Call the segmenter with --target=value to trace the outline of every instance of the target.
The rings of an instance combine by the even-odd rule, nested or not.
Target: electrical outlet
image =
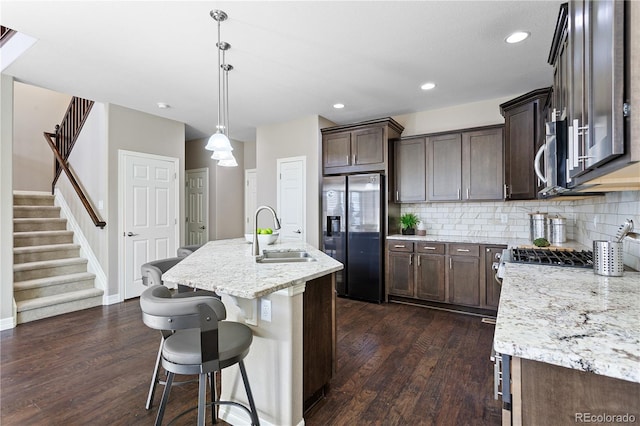
[[[267,299],[261,299],[261,318],[262,320],[267,322],[271,322],[272,313],[271,308],[271,301]]]

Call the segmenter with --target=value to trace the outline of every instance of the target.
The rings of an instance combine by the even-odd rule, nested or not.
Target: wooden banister
[[[106,227],[106,222],[102,221],[98,216],[93,207],[85,195],[82,189],[68,166],[66,159],[64,159],[55,144],[56,137],[55,133],[44,132],[45,139],[51,148],[60,167],[64,171],[88,213],[96,226],[102,228]]]

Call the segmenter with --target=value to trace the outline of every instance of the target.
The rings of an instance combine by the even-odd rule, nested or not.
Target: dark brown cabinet
[[[394,200],[397,202],[422,202],[427,200],[426,195],[426,143],[424,138],[417,138],[415,139],[408,139],[395,142],[395,189]]]
[[[322,144],[323,174],[327,175],[357,172],[365,172],[378,171],[384,173],[389,172],[390,160],[390,142],[399,138],[403,127],[390,118],[343,126],[339,126],[322,129]]]
[[[497,310],[501,286],[494,280],[493,262],[498,262],[504,246],[500,245],[487,245],[464,243],[449,243],[414,240],[387,240],[387,300],[403,302],[431,304],[435,302],[437,306],[448,305],[463,307],[472,311],[485,313]]]
[[[485,304],[487,308],[495,310],[498,308],[499,298],[500,298],[501,284],[497,282],[495,277],[496,271],[495,267],[500,261],[503,249],[508,248],[505,246],[484,246],[484,269],[485,283],[484,287],[485,291]]]
[[[472,244],[450,244],[448,260],[449,264],[449,268],[447,272],[447,282],[449,290],[449,296],[448,301],[453,304],[479,307],[481,305],[480,300],[480,271],[479,246]]]
[[[534,165],[534,160],[537,149],[545,143],[545,124],[551,93],[551,87],[533,91],[500,105],[501,114],[505,117],[504,171],[505,185],[504,191],[506,200],[522,200],[538,198],[538,192],[542,189],[543,183],[535,176]]]
[[[429,136],[427,140],[428,175],[427,179],[429,191],[428,190],[428,201],[463,201],[486,200],[503,200],[504,171],[503,162],[503,126],[491,126],[475,130]]]

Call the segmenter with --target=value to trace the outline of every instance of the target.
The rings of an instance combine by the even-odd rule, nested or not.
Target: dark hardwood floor
[[[493,400],[492,369],[489,356],[494,326],[484,323],[477,317],[397,304],[377,305],[338,298],[338,370],[328,396],[311,410],[305,419],[308,425],[500,425],[500,404]],[[159,342],[159,334],[143,325],[137,299],[120,304],[96,308],[21,325],[14,329],[0,332],[0,425],[152,425],[156,410],[146,411],[144,405],[151,372]],[[165,419],[169,419],[194,404],[197,399],[197,384],[188,384],[172,392]],[[175,423],[180,425],[195,424],[195,412]]]

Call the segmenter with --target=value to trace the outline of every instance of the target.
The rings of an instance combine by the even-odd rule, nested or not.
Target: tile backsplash
[[[543,200],[521,201],[464,203],[418,203],[401,205],[401,213],[414,212],[420,217],[427,231],[427,235],[442,236],[464,236],[493,237],[502,236],[506,239],[529,238],[529,213],[538,211],[550,214],[557,214],[567,219],[567,239],[576,241],[591,248],[593,240],[607,240],[614,237],[620,225],[628,218],[634,220],[635,230],[640,232],[640,191],[610,192],[604,196],[568,201],[549,201]],[[640,240],[625,238],[623,247],[625,264],[640,271]]]

